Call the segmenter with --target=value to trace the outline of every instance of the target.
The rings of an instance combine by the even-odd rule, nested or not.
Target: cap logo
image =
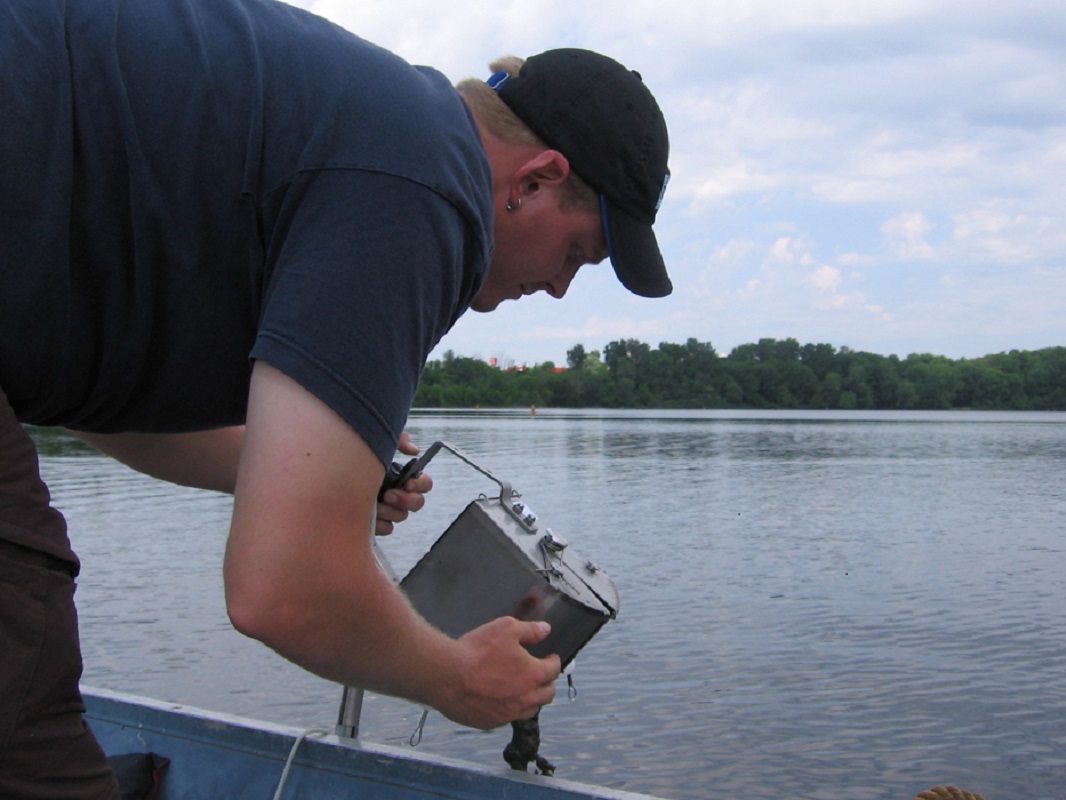
[[[504,69],[493,74],[486,82],[490,88],[498,92],[512,77]]]

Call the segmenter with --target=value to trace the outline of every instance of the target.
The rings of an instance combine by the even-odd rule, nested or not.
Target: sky
[[[467,313],[434,350],[518,365],[566,364],[566,352],[579,343],[590,352],[620,338],[659,343],[710,342],[720,354],[762,338],[789,338],[888,355],[931,353],[956,359],[1066,344],[1066,0],[791,0],[584,0],[442,4],[437,0],[296,0],[301,5],[415,63],[436,67],[454,82],[470,76],[488,77],[488,62],[503,54],[527,56],[560,46],[595,49],[640,72],[662,108],[669,129],[671,178],[655,228],[675,290],[667,299],[631,296],[617,281],[608,262],[583,268],[561,301],[542,294],[504,303],[492,314]]]

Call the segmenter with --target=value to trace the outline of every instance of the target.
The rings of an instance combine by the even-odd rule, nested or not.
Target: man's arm
[[[167,434],[124,433],[114,434],[99,434],[68,430],[72,435],[138,471],[175,484],[229,493],[234,493],[238,463],[244,435],[244,426],[231,427],[187,433]]]
[[[332,410],[292,380],[260,361],[253,370],[247,424],[236,489],[234,512],[225,561],[226,598],[230,616],[237,630],[260,640],[299,665],[330,680],[401,697],[435,707],[455,722],[488,729],[531,715],[553,699],[559,670],[558,656],[536,659],[523,648],[547,636],[547,625],[501,618],[455,641],[430,626],[414,610],[376,564],[371,546],[371,525],[384,468],[362,438]]]
[[[204,431],[178,434],[148,434],[136,433],[98,434],[69,430],[71,434],[139,472],[176,484],[232,494],[235,488],[238,465],[245,430],[244,425]],[[424,494],[432,489],[432,478],[424,473],[385,493],[384,502],[378,504],[375,532],[379,535],[391,534],[395,524],[404,521],[412,511],[420,511],[425,502]],[[418,451],[404,432],[398,450],[409,455],[416,455]]]

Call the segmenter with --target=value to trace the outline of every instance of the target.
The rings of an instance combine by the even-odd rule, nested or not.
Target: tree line
[[[919,409],[1066,410],[1066,346],[1030,351],[1013,351],[971,359],[954,359],[930,354],[882,355],[825,344],[800,344],[796,339],[766,339],[736,347],[726,356],[719,355],[711,344],[690,338],[683,344],[661,342],[657,348],[633,339],[613,341],[600,352],[577,344],[568,351],[565,370],[548,361],[533,367],[501,369],[477,359],[458,356],[450,351],[425,366],[414,403],[419,407],[516,407],[710,409],[721,408],[786,409]]]

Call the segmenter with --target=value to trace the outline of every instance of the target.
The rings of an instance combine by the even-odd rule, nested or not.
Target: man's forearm
[[[225,567],[227,608],[235,627],[244,634],[256,638],[299,665],[329,680],[430,704],[440,703],[434,681],[453,679],[457,670],[455,644],[421,620],[388,578],[358,548],[346,542],[327,550],[318,546],[313,535],[306,538],[298,554],[275,558],[267,552],[271,545],[230,540]],[[247,545],[260,552],[247,552]]]
[[[232,494],[235,487],[237,470],[244,433],[243,425],[204,431],[175,434],[152,434],[136,433],[98,434],[70,430],[71,434],[138,471],[175,484],[223,492]]]
[[[324,547],[321,538],[309,532],[300,536],[299,553],[278,553],[274,544],[256,535],[231,537],[226,563],[227,607],[235,628],[265,643],[283,656],[324,678],[434,707],[456,723],[490,729],[533,714],[555,696],[554,681],[559,672],[559,658],[535,659],[521,645],[537,643],[548,634],[548,625],[501,618],[455,641],[434,629],[412,609],[406,599],[373,562],[372,555],[347,535]]]

